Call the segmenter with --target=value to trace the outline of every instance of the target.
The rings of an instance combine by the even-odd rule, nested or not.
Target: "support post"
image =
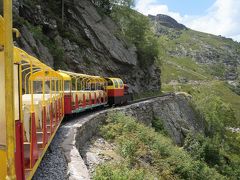
[[[13,48],[12,27],[12,0],[4,0],[3,5],[4,3],[4,26],[5,24],[4,31],[5,29],[4,34],[5,40],[4,44],[5,68],[5,108],[6,106],[5,112],[6,116],[7,142],[7,165],[8,163],[7,173],[8,179],[16,179],[15,166],[15,135],[14,104],[14,91],[13,93],[14,88],[13,75],[14,74],[13,67]]]

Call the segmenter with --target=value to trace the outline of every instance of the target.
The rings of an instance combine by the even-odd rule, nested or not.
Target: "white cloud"
[[[165,14],[170,16],[192,29],[208,33],[230,37],[240,42],[240,0],[216,0],[214,4],[207,10],[205,15],[201,16],[194,16],[186,14],[182,15],[180,13],[169,10],[168,6],[163,4],[157,3],[157,0],[138,0],[136,4],[136,10],[146,15],[150,14],[154,15],[159,14]]]
[[[164,14],[168,15],[172,17],[178,21],[181,21],[182,19],[180,13],[170,11],[167,5],[157,3],[157,1],[155,0],[138,0],[136,4],[136,10],[146,15],[152,14],[150,15]]]

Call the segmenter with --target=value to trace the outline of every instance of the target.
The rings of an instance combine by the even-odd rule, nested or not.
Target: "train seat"
[[[28,142],[30,142],[30,129],[31,111],[31,94],[26,94],[22,96],[23,104],[23,109],[22,107],[23,113],[24,131],[24,140]],[[34,106],[35,118],[36,128],[38,128],[42,129],[42,108],[43,110],[42,101],[42,94],[34,94],[34,100],[33,102]],[[50,118],[50,96],[51,95],[47,94],[45,96],[46,104],[46,108],[47,120],[51,119]],[[53,107],[53,112],[55,112],[54,105]]]

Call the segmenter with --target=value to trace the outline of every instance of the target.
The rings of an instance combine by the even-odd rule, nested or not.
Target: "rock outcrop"
[[[149,14],[149,19],[150,17],[151,21],[162,24],[162,25],[166,27],[171,28],[182,30],[186,30],[188,28],[182,24],[178,23],[176,20],[169,16],[162,14],[157,14],[156,16],[150,15]]]
[[[137,55],[137,50],[135,46],[127,44],[124,39],[116,36],[116,31],[118,27],[112,19],[104,14],[97,8],[93,5],[91,1],[86,0],[72,1],[74,0],[65,1],[64,12],[64,19],[62,19],[61,8],[61,2],[56,0],[50,1],[26,1],[14,0],[14,24],[20,31],[22,35],[16,42],[17,45],[25,50],[29,53],[39,58],[44,62],[52,67],[88,74],[106,76],[116,76],[121,77],[124,81],[130,85],[130,90],[136,93],[142,92],[148,90],[160,90],[160,70],[154,63],[148,67],[141,67]]]
[[[182,145],[187,134],[192,131],[195,132],[204,132],[204,126],[203,122],[197,116],[190,104],[187,96],[183,95],[177,95],[173,94],[165,97],[157,98],[152,100],[146,101],[140,103],[134,104],[122,109],[123,112],[134,117],[141,122],[151,126],[152,120],[156,118],[160,119],[164,123],[164,128],[168,133],[175,143],[179,145]]]

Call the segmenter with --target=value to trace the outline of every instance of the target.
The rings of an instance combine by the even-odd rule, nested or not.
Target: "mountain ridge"
[[[188,58],[194,61],[198,64],[208,66],[209,69],[207,71],[213,76],[218,79],[229,81],[239,81],[240,57],[240,43],[236,42],[229,38],[222,37],[192,30],[180,24],[175,20],[169,16],[164,15],[160,15],[154,16],[150,16],[150,20],[151,20],[155,29],[156,34],[160,39],[160,43],[165,51],[162,55],[167,59],[170,57],[178,59],[181,58]]]

